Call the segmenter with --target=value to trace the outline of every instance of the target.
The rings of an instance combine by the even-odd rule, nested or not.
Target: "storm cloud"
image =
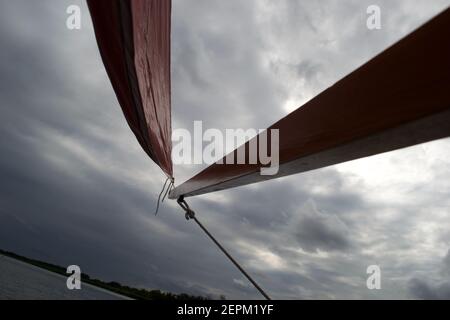
[[[164,175],[142,150],[127,126],[101,61],[86,4],[75,0],[0,0],[0,248],[61,265],[78,264],[83,271],[95,277],[146,288],[230,298],[261,298],[194,223],[185,221],[182,211],[174,202],[165,201],[157,217],[153,215],[157,197],[164,181]],[[202,221],[274,298],[299,299],[328,299],[449,298],[450,198],[450,141],[445,139],[418,146],[311,172],[189,199],[189,203]],[[371,31],[366,28],[366,9],[374,1],[214,0],[174,0],[172,23],[172,77],[173,127],[192,129],[194,120],[202,120],[204,128],[265,128],[304,103],[447,7],[449,0],[378,1],[382,14],[382,30]],[[71,4],[81,5],[83,29],[70,31],[65,27],[66,9]],[[380,265],[382,273],[382,290],[367,290],[367,266]],[[175,166],[177,185],[202,169],[203,165]]]

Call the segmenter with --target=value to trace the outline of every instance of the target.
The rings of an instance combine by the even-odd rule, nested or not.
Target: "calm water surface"
[[[28,299],[51,300],[56,299],[61,300],[79,300],[83,299],[94,300],[122,300],[127,298],[105,290],[86,284],[82,283],[81,290],[68,290],[66,284],[67,278],[11,258],[0,255],[0,299]]]

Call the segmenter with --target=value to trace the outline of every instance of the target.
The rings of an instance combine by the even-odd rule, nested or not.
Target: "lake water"
[[[0,299],[49,300],[121,300],[129,298],[83,283],[80,290],[71,290],[67,289],[66,282],[67,278],[62,276],[22,262],[11,258],[0,255]]]

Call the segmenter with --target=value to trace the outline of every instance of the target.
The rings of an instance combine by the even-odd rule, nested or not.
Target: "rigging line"
[[[170,182],[166,191],[165,192],[163,197],[161,203],[163,203],[167,196],[174,187],[174,178],[170,178]]]
[[[252,278],[239,264],[227,251],[214,237],[198,219],[196,218],[195,213],[188,205],[185,200],[183,196],[180,196],[177,201],[180,206],[185,210],[185,218],[188,220],[193,219],[198,225],[209,237],[219,248],[229,259],[241,272],[254,286],[267,300],[272,300],[265,292]]]
[[[171,179],[168,177],[165,182],[161,191],[158,197],[156,209],[154,215],[155,213],[155,217],[156,216],[159,210],[161,196],[162,196],[166,188],[167,182]]]

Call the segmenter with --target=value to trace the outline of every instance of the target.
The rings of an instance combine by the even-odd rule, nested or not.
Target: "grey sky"
[[[175,203],[165,202],[157,218],[152,213],[165,176],[139,147],[121,112],[99,56],[88,11],[84,2],[72,0],[0,0],[0,248],[63,265],[76,264],[92,276],[142,287],[233,298],[260,298],[258,294],[194,224],[186,221]],[[427,144],[294,176],[190,199],[190,204],[210,229],[274,298],[350,298],[450,298],[450,141],[446,139]],[[232,0],[173,0],[172,64],[173,127],[192,129],[194,120],[202,120],[205,128],[264,128],[304,103],[447,7],[449,0],[356,1]],[[70,31],[65,27],[66,7],[71,4],[81,5],[83,22],[81,31]],[[371,31],[366,28],[366,7],[377,3],[382,9],[382,30]],[[372,264],[381,265],[382,290],[366,289],[366,267]],[[175,166],[176,183],[181,183],[203,167],[193,166]]]

